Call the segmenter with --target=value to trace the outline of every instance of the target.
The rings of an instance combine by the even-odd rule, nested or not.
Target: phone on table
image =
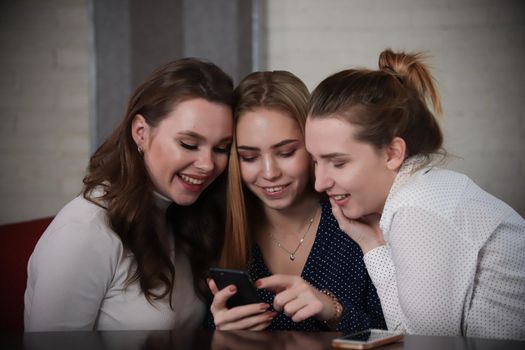
[[[210,268],[210,274],[219,289],[223,289],[229,285],[234,284],[237,288],[237,293],[230,297],[227,301],[228,308],[249,304],[257,303],[261,303],[262,301],[258,295],[256,289],[247,272],[235,269],[215,268]]]
[[[368,329],[366,330],[338,337],[332,340],[332,347],[342,349],[367,349],[376,347],[398,341],[402,340],[403,334],[398,332],[376,329]]]

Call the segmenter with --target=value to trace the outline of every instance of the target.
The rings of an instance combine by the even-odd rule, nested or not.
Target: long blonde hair
[[[235,90],[234,117],[235,125],[244,113],[260,108],[274,109],[285,112],[296,119],[304,136],[304,128],[306,120],[309,95],[308,89],[300,79],[288,71],[268,71],[266,72],[255,72],[250,74],[243,79]],[[228,173],[226,228],[225,240],[219,263],[223,267],[246,269],[249,257],[250,247],[252,243],[250,225],[254,220],[254,213],[257,209],[257,201],[249,190],[244,190],[236,146],[235,136],[231,149]]]

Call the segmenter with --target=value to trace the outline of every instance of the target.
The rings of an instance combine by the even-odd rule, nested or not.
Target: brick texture
[[[261,41],[263,69],[287,69],[298,75],[312,88],[327,75],[342,69],[357,66],[375,68],[379,52],[387,47],[411,51],[428,51],[431,55],[430,62],[441,91],[445,110],[443,122],[447,150],[457,157],[451,159],[449,167],[468,174],[481,186],[514,207],[521,215],[525,215],[525,115],[521,107],[525,88],[525,40],[525,3],[520,0],[394,0],[265,0]],[[90,25],[87,0],[5,0],[0,2],[0,162],[0,224],[54,215],[67,202],[79,193],[89,154],[89,113]]]
[[[376,69],[379,52],[389,47],[395,50],[428,51],[433,72],[438,82],[444,105],[443,125],[446,150],[457,157],[451,158],[448,167],[467,174],[486,190],[508,203],[525,217],[525,113],[522,107],[525,88],[525,39],[525,2],[518,0],[442,0],[398,0],[394,1],[372,0],[267,0],[263,27],[266,37],[263,46],[265,69],[285,69],[294,72],[312,89],[326,76],[341,69],[359,66]]]
[[[90,62],[89,43],[88,4],[86,0],[50,1],[7,0],[0,3],[0,102],[0,162],[1,166],[0,179],[0,224],[14,222],[55,215],[62,206],[80,192],[84,173],[89,155],[89,104],[90,94],[88,76]]]

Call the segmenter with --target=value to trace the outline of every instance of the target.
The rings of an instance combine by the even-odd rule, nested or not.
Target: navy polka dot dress
[[[343,307],[343,314],[337,330],[345,332],[350,332],[370,328],[379,328],[386,329],[380,302],[365,266],[361,249],[351,238],[339,229],[338,223],[332,214],[330,205],[328,201],[321,202],[322,211],[321,218],[316,237],[301,276],[305,280],[318,289],[326,289],[335,294]],[[317,331],[329,330],[327,326],[313,317],[299,323],[293,322],[286,314],[281,313],[273,319],[267,330],[284,330]],[[252,250],[252,257],[249,267],[249,272],[253,281],[271,275],[265,263],[259,247],[255,245]],[[275,294],[267,290],[258,290],[260,297],[267,303],[272,304]]]

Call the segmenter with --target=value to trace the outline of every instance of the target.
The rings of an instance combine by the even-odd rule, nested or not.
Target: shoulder
[[[465,175],[452,171],[433,167],[422,169],[409,175],[404,184],[394,192],[389,195],[383,213],[383,217],[393,216],[399,209],[411,207],[424,210],[428,212],[432,212],[445,214],[445,216],[456,207],[471,180]]]
[[[385,233],[389,231],[391,224],[397,213],[404,212],[406,217],[413,217],[418,216],[427,218],[427,227],[429,221],[438,222],[442,225],[446,225],[455,232],[450,234],[461,235],[471,241],[484,242],[495,229],[510,216],[517,215],[508,205],[488,193],[475,184],[468,176],[454,171],[438,168],[427,168],[412,174],[406,183],[387,200],[381,220],[381,227]]]
[[[105,209],[87,200],[81,195],[80,195],[64,206],[54,219],[46,230],[37,244],[34,254],[44,253],[49,251],[66,250],[81,255],[95,252],[98,254],[114,254],[115,250],[122,251],[122,245],[119,238],[109,225]]]
[[[410,179],[405,186],[401,187],[397,196],[397,200],[410,205],[426,207],[437,207],[442,209],[449,206],[453,203],[457,202],[468,185],[472,182],[468,176],[449,170],[434,167],[420,170],[411,175]]]

